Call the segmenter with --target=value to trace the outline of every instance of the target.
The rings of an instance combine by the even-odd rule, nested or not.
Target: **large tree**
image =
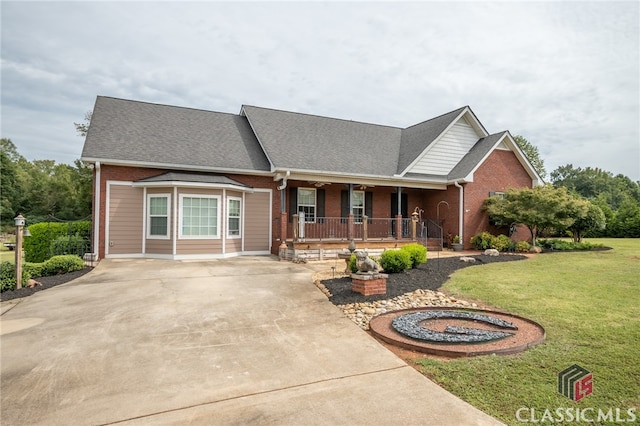
[[[521,224],[527,227],[531,234],[532,243],[535,247],[538,235],[545,230],[558,230],[567,229],[574,224],[575,220],[584,215],[587,207],[580,200],[568,193],[565,188],[557,189],[550,185],[542,185],[532,188],[512,189],[507,191],[503,196],[493,196],[486,200],[484,207],[493,221],[501,225]]]
[[[534,168],[542,179],[545,180],[547,174],[542,157],[540,155],[538,148],[521,135],[515,135],[514,140],[520,148],[525,154]]]

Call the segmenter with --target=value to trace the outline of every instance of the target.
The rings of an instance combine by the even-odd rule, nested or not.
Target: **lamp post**
[[[25,224],[25,218],[20,214],[14,218],[15,222],[16,230],[16,237],[15,260],[16,288],[18,289],[22,288],[22,246],[23,228]]]

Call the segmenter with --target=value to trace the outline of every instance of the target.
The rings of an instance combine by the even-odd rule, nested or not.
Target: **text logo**
[[[593,392],[593,376],[591,372],[576,364],[575,364],[561,371],[558,375],[558,391],[559,393],[576,402],[589,395]]]

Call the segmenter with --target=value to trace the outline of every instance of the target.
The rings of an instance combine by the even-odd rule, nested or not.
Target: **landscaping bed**
[[[473,262],[462,262],[459,257],[431,258],[425,263],[420,265],[416,268],[401,273],[389,274],[387,281],[387,294],[365,296],[351,290],[351,277],[345,277],[325,280],[321,281],[331,294],[329,300],[336,305],[383,300],[391,298],[420,289],[427,290],[438,290],[444,283],[457,269],[491,263],[504,262],[526,259],[525,255],[502,254],[498,256],[479,255],[469,256],[477,260]]]
[[[30,287],[25,287],[15,290],[7,291],[0,293],[0,301],[6,301],[18,298],[26,297],[36,292],[50,288],[58,285],[63,284],[80,277],[89,272],[94,268],[86,267],[80,270],[67,273],[49,276],[35,278],[35,280],[42,284],[29,288]]]

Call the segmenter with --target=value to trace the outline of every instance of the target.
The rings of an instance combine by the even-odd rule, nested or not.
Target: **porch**
[[[428,251],[441,251],[444,246],[443,233],[442,228],[434,221],[428,219],[423,221],[416,215],[411,218],[404,218],[398,215],[394,218],[370,218],[364,215],[360,221],[356,221],[353,214],[343,217],[317,217],[312,221],[306,221],[303,214],[296,214],[287,229],[286,247],[280,246],[280,257],[290,260],[300,259],[321,260],[337,258],[339,253],[343,253],[348,250],[349,245],[352,240],[357,249],[363,249],[368,251],[370,255],[378,255],[387,249],[399,248],[407,244],[416,243],[424,245]]]

